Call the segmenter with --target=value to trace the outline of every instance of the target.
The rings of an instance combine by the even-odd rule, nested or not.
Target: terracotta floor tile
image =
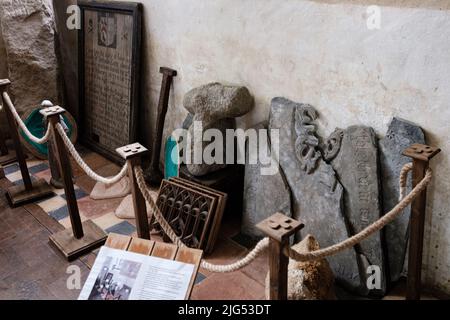
[[[45,181],[49,182],[51,178],[51,173],[50,169],[45,170],[34,174],[35,177],[44,179]]]
[[[112,163],[112,162],[101,156],[95,153],[91,152],[83,156],[83,160],[87,163],[90,168],[95,171],[100,168],[107,165]],[[84,175],[85,173],[75,162],[71,157],[71,163],[72,173],[74,177],[78,177]]]
[[[59,196],[55,196],[55,197],[50,198],[41,202],[37,203],[37,205],[43,209],[47,213],[58,209],[66,205],[67,204],[65,199]]]
[[[240,217],[224,217],[221,226],[219,234],[219,237],[224,238],[230,238],[234,236],[240,232],[241,222],[241,221]]]
[[[122,198],[103,200],[94,200],[89,197],[82,198],[78,202],[79,211],[86,217],[90,219],[94,219],[108,213],[114,212],[121,202]]]
[[[89,194],[92,190],[96,183],[95,181],[85,174],[80,176],[75,179],[75,183],[78,187],[84,191]]]
[[[264,292],[264,287],[260,284],[243,273],[239,271],[238,272],[223,274],[216,274],[209,276],[199,284],[194,287],[191,297],[192,300],[255,300],[261,298],[261,293]]]
[[[67,217],[63,219],[58,221],[65,229],[71,228],[71,223],[69,215],[68,217]],[[80,218],[82,223],[83,222],[90,219],[80,213]]]
[[[77,186],[78,186],[87,193],[90,194],[96,183],[96,181],[92,179],[84,173],[83,175],[76,177],[75,182]],[[109,163],[95,170],[96,173],[102,176],[107,177],[116,175],[120,170],[119,166],[113,163]]]
[[[250,264],[243,269],[242,268],[242,272],[248,276],[262,285],[265,286],[265,282],[266,276],[269,270],[269,263],[267,250],[266,252],[258,257]]]
[[[238,245],[232,241],[227,239],[223,239],[219,238],[216,243],[214,250],[211,254],[204,257],[206,261],[215,264],[226,264],[234,262],[245,256],[247,251],[242,247]],[[210,275],[211,273],[205,269],[201,268],[201,272],[206,275]]]

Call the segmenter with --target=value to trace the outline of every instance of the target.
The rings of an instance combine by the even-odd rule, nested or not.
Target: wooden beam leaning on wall
[[[8,123],[16,154],[17,159],[21,173],[23,183],[10,187],[7,191],[6,196],[11,206],[13,207],[40,199],[52,195],[53,193],[52,189],[44,179],[39,179],[32,181],[27,167],[26,158],[21,145],[17,123],[11,110],[14,106],[7,92],[7,90],[11,83],[8,79],[0,80],[0,89],[2,96],[4,110],[7,117]]]

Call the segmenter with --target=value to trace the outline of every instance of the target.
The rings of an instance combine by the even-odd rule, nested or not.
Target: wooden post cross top
[[[270,300],[287,300],[288,262],[289,264],[289,258],[284,253],[285,247],[289,245],[289,237],[304,227],[304,224],[280,213],[276,213],[276,214],[260,222],[256,227],[270,237],[269,244],[269,280],[270,284],[269,297]]]
[[[150,240],[150,231],[145,200],[138,186],[134,172],[134,168],[141,164],[141,157],[147,153],[148,153],[148,149],[138,143],[135,143],[116,149],[116,151],[121,157],[127,161],[128,165],[128,176],[130,180],[132,193],[134,212],[135,212],[136,224],[138,237],[140,238]]]

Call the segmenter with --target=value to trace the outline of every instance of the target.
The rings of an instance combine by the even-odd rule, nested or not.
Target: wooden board
[[[170,260],[172,260],[195,265],[194,270],[185,299],[189,299],[193,288],[200,264],[202,257],[203,251],[201,250],[189,248],[179,248],[172,244],[165,243],[142,239],[110,233],[106,242],[105,246],[116,249],[138,253]]]
[[[84,235],[81,239],[75,239],[71,229],[66,229],[50,236],[50,241],[61,251],[68,261],[72,261],[80,256],[93,250],[101,246],[105,243],[107,236],[105,232],[93,222],[90,219],[82,223]],[[121,243],[117,240],[113,238],[113,244],[120,246]]]
[[[142,5],[137,3],[80,1],[79,6],[81,10],[81,28],[79,32],[79,65],[80,111],[81,141],[109,159],[120,163],[124,161],[114,153],[116,149],[137,140],[137,129],[139,98],[141,35],[141,17]]]
[[[54,194],[52,189],[47,182],[43,179],[39,179],[32,182],[32,189],[26,190],[25,185],[16,185],[11,187],[7,189],[6,196],[11,206],[14,207],[48,197]]]
[[[210,253],[212,252],[219,233],[224,211],[226,206],[227,198],[227,194],[205,186],[185,179],[179,178],[174,177],[169,180],[179,184],[187,186],[196,190],[200,192],[204,192],[209,195],[217,198],[217,204],[213,220],[210,228],[209,233],[207,244],[205,250],[206,253]]]

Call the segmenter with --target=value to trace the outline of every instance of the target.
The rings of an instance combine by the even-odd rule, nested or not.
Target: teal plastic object
[[[36,137],[41,138],[45,135],[47,127],[45,125],[43,119],[43,115],[39,113],[40,109],[39,108],[32,111],[28,117],[24,121],[24,123],[27,127],[30,132]],[[19,131],[22,137],[40,156],[44,158],[48,158],[48,148],[47,143],[41,144],[37,144],[30,140],[22,130]],[[73,129],[73,126],[65,115],[63,115],[64,122],[68,128],[68,136],[71,137]]]
[[[180,160],[179,153],[178,143],[174,137],[170,136],[167,140],[165,146],[165,166],[164,173],[165,179],[169,179],[173,177],[178,177],[179,175]]]

